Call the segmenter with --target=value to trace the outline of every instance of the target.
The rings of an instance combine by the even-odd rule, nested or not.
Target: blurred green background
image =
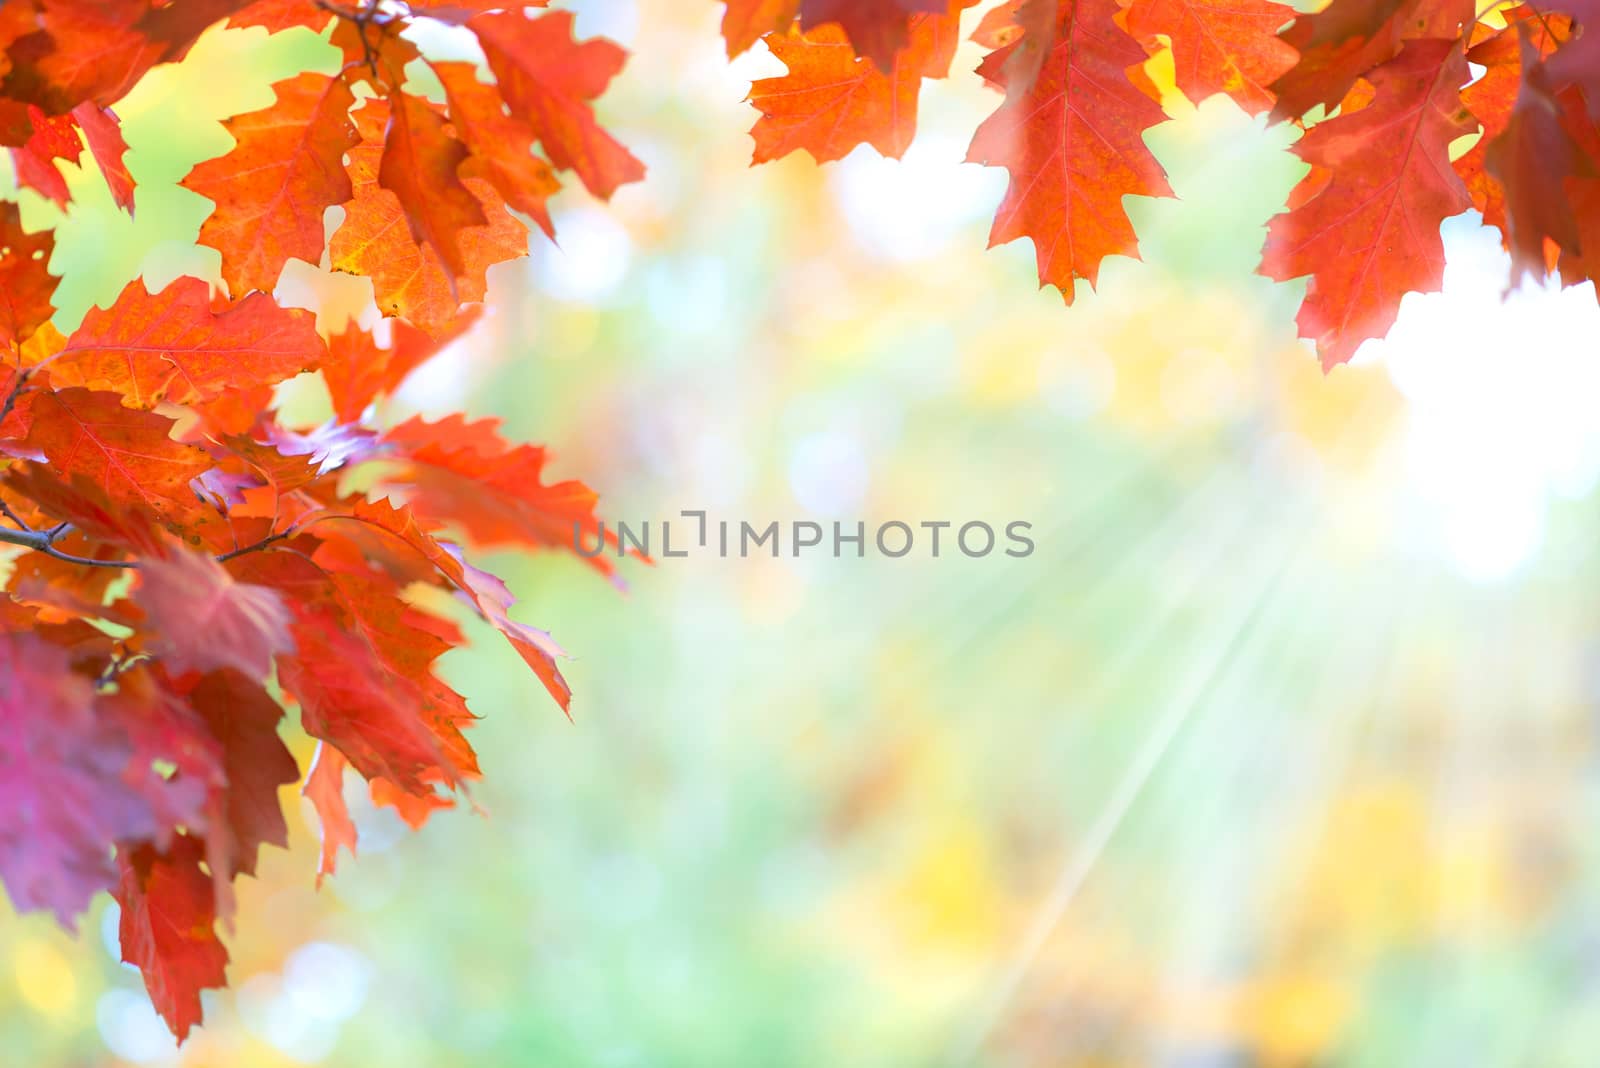
[[[445,665],[483,720],[473,735],[486,775],[471,810],[446,811],[415,835],[350,782],[362,853],[315,893],[316,817],[287,789],[295,840],[242,889],[229,990],[207,997],[207,1024],[179,1053],[116,955],[114,905],[102,901],[75,938],[36,916],[0,924],[0,1062],[31,1065],[648,1066],[1589,1066],[1600,1046],[1600,799],[1592,756],[1600,682],[1595,603],[1596,311],[1593,291],[1527,291],[1502,304],[1504,258],[1471,218],[1446,224],[1451,266],[1443,295],[1408,298],[1392,337],[1326,378],[1293,330],[1299,291],[1252,275],[1265,224],[1301,172],[1284,129],[1268,130],[1224,102],[1166,102],[1174,120],[1150,136],[1180,199],[1130,202],[1145,261],[1113,260],[1070,309],[1036,284],[1028,245],[983,251],[1005,175],[960,163],[971,128],[998,100],[968,74],[925,86],[919,140],[898,164],[865,150],[824,169],[801,157],[749,169],[747,82],[777,69],[770,56],[722,57],[716,3],[581,3],[580,32],[615,37],[636,53],[600,110],[652,173],[605,205],[569,190],[556,201],[560,244],[494,270],[485,323],[419,373],[385,417],[462,408],[554,450],[555,472],[596,486],[605,516],[634,521],[705,507],[714,519],[1032,522],[1032,557],[692,558],[629,569],[623,595],[567,557],[493,559],[536,621],[574,653],[575,724],[564,719],[503,643],[481,640]],[[175,185],[193,163],[230,147],[217,119],[271,103],[270,82],[333,57],[313,34],[212,31],[180,67],[159,69],[121,105],[139,188],[136,219],[117,214],[96,175],[75,175],[76,209],[60,226],[61,327],[142,271],[156,285],[181,272],[217,278],[215,253],[192,244],[208,203]],[[285,300],[342,286],[352,308],[363,284],[296,265],[279,290]],[[23,195],[30,225],[54,222],[49,204]],[[447,33],[425,44],[465,55]]]

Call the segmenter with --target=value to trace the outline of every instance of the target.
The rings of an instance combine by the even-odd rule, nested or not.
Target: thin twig
[[[33,528],[12,510],[8,504],[0,499],[0,515],[12,521],[22,532],[32,532]]]
[[[0,526],[0,543],[14,544],[68,563],[94,567],[128,569],[139,569],[139,561],[100,560],[68,553],[56,548],[52,542],[71,530],[70,524],[61,523],[47,531],[21,530]],[[215,556],[215,560],[221,563],[246,554],[264,549],[274,543],[291,537],[298,528],[291,526],[283,531],[271,534],[255,542]]]
[[[220,563],[254,551],[259,551],[276,542],[291,537],[296,531],[296,527],[290,526],[283,531],[271,534],[254,543],[218,555],[214,558]]]

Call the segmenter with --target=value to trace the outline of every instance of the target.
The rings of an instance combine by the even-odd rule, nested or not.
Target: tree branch
[[[17,545],[68,563],[94,567],[128,569],[138,569],[141,565],[136,561],[99,560],[64,552],[56,548],[53,543],[72,529],[70,524],[63,523],[45,531],[38,531],[0,526],[0,543]],[[291,537],[297,530],[293,525],[282,531],[271,534],[255,542],[215,556],[215,560],[221,563],[246,554],[264,549],[274,543]]]

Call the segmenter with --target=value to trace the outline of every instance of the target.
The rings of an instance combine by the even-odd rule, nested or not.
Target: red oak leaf
[[[63,159],[76,164],[81,156],[82,144],[71,115],[49,116],[37,107],[29,105],[28,112],[32,132],[23,146],[10,150],[19,186],[31,189],[54,202],[58,208],[65,208],[70,201],[70,190],[56,160]]]
[[[1566,0],[1559,7],[1573,16],[1582,30],[1570,36],[1546,62],[1549,86],[1556,94],[1569,87],[1578,90],[1587,106],[1588,114],[1595,123],[1600,124],[1600,33],[1593,28],[1600,25],[1600,0]]]
[[[198,164],[181,183],[216,205],[201,227],[198,241],[221,252],[223,276],[232,294],[273,290],[285,263],[292,257],[315,265],[320,262],[326,242],[324,215],[327,208],[349,201],[354,194],[343,164],[344,154],[361,140],[348,116],[355,99],[344,80],[310,72],[274,84],[275,104],[223,122],[237,144],[227,155]]]
[[[109,854],[114,840],[148,836],[157,830],[148,803],[121,777],[132,751],[129,741],[114,724],[96,715],[92,681],[72,672],[68,652],[29,632],[0,632],[0,804],[8,815],[0,831],[0,874],[14,907],[20,911],[47,909],[70,928],[96,891],[110,888],[117,878]]]
[[[1547,241],[1569,256],[1582,256],[1583,246],[1579,225],[1568,196],[1568,181],[1577,178],[1593,178],[1596,161],[1589,160],[1565,123],[1567,109],[1551,83],[1548,66],[1539,62],[1531,35],[1523,31],[1519,44],[1524,74],[1513,110],[1499,136],[1488,147],[1484,159],[1487,171],[1503,189],[1506,214],[1506,238],[1513,262],[1513,282],[1527,272],[1542,278],[1548,268]]]
[[[117,723],[129,738],[133,749],[123,776],[146,800],[157,818],[157,831],[150,836],[157,848],[167,848],[175,828],[184,827],[197,834],[211,831],[211,802],[225,786],[221,747],[204,722],[172,685],[170,677],[159,663],[146,660],[129,660],[118,665],[115,690],[99,698],[103,715]],[[126,609],[133,618],[122,618],[123,624],[139,630],[149,622],[134,608]],[[168,766],[169,772],[158,774],[151,770],[158,765]]]
[[[52,365],[52,372],[76,373],[83,385],[120,391],[132,406],[148,408],[162,400],[191,404],[202,403],[243,387],[268,386],[314,366],[326,351],[309,312],[278,307],[269,296],[257,292],[214,311],[208,285],[198,278],[180,277],[157,294],[148,293],[141,278],[130,282],[110,309],[92,308]]]
[[[208,858],[214,853],[214,839],[227,843],[222,855],[224,878],[254,873],[261,845],[287,846],[287,830],[277,788],[299,781],[299,770],[291,753],[276,733],[284,710],[257,683],[237,672],[224,670],[205,675],[187,697],[219,744],[227,783],[220,807],[224,833],[214,827],[207,838]]]
[[[10,347],[28,339],[38,328],[49,320],[54,310],[52,298],[60,280],[47,269],[54,249],[53,231],[45,229],[32,234],[22,229],[19,209],[14,202],[0,202],[0,346]]]
[[[251,0],[173,0],[164,4],[155,4],[141,17],[136,25],[146,38],[162,46],[162,59],[168,61],[180,60],[204,30],[250,5]]]
[[[531,127],[555,168],[575,170],[589,191],[602,198],[609,198],[618,186],[642,179],[645,167],[597,123],[590,102],[601,94],[622,66],[627,54],[618,46],[601,38],[580,42],[573,39],[573,14],[561,10],[532,20],[516,12],[479,15],[467,24],[475,32],[511,113]]]
[[[1145,59],[1142,48],[1115,23],[1116,0],[1060,0],[1054,42],[1043,56],[1037,77],[1023,91],[1010,93],[1005,103],[979,127],[968,153],[969,161],[1007,167],[1012,178],[990,233],[990,247],[1026,236],[1034,242],[1041,284],[1054,284],[1070,304],[1076,277],[1096,283],[1101,260],[1109,254],[1138,256],[1136,235],[1120,201],[1124,195],[1171,196],[1164,172],[1142,140],[1143,131],[1163,119],[1160,107],[1131,83],[1124,71]],[[1005,71],[1004,54],[998,53],[997,69]],[[1022,47],[1024,38],[1006,48]]]
[[[140,505],[163,518],[194,509],[198,499],[188,484],[213,465],[204,451],[171,439],[174,421],[161,414],[125,408],[120,394],[72,388],[35,394],[29,410],[31,422],[25,444],[43,454],[59,475],[80,476],[101,489],[111,505]]]
[[[157,517],[133,502],[115,507],[106,497],[104,491],[81,475],[63,476],[43,463],[27,463],[12,466],[4,475],[5,484],[20,497],[33,502],[42,514],[54,521],[64,521],[83,533],[111,547],[127,550],[147,548],[157,537]]]
[[[1509,125],[1523,77],[1521,38],[1526,35],[1536,57],[1548,56],[1572,31],[1570,20],[1558,15],[1542,16],[1529,7],[1521,6],[1504,12],[1508,25],[1472,46],[1467,53],[1468,62],[1484,67],[1484,74],[1467,85],[1461,92],[1462,103],[1481,126],[1483,136],[1453,162],[1483,220],[1501,231],[1504,245],[1511,247],[1503,186],[1487,170],[1486,161],[1489,148]]]
[[[532,7],[542,8],[548,6],[549,0],[536,0],[524,5],[510,3],[505,0],[413,0],[408,6],[417,13],[432,18],[457,24],[463,24],[474,15],[485,12]]]
[[[301,613],[293,629],[296,654],[279,659],[279,675],[284,688],[299,702],[305,732],[336,747],[364,777],[384,777],[415,793],[430,789],[421,777],[426,770],[443,769],[452,782],[460,776],[447,765],[446,753],[421,715],[423,696],[415,685],[405,677],[389,674],[363,637],[344,630],[338,618],[330,614]]]
[[[571,688],[560,672],[557,661],[568,656],[547,631],[513,619],[509,613],[517,601],[509,589],[498,577],[465,563],[451,545],[445,548],[455,558],[461,576],[457,581],[467,600],[507,639],[562,709],[570,717]]]
[[[1580,156],[1563,185],[1578,225],[1578,249],[1562,249],[1559,258],[1559,269],[1564,282],[1569,285],[1579,284],[1600,274],[1600,123],[1589,117],[1582,91],[1569,85],[1560,92],[1557,102],[1561,106],[1565,128],[1578,148]]]
[[[135,183],[124,162],[127,146],[122,134],[120,120],[108,107],[104,109],[86,101],[73,109],[72,114],[88,146],[117,205],[132,214],[134,204]]]
[[[449,785],[478,774],[476,758],[459,729],[472,718],[462,697],[432,674],[432,663],[453,644],[439,633],[437,622],[401,600],[397,583],[360,563],[360,570],[328,569],[326,552],[318,551],[315,560],[282,552],[238,559],[236,573],[281,591],[294,608],[295,655],[279,658],[280,678],[299,702],[307,732],[336,746],[366,778],[385,777],[412,793],[430,792],[430,773]]]
[[[882,71],[892,71],[897,53],[906,47],[911,35],[913,17],[920,14],[939,14],[947,9],[949,0],[801,0],[801,31],[808,32],[823,24],[836,23],[842,30],[856,53],[871,61]]]
[[[151,628],[160,636],[152,648],[175,670],[209,671],[233,668],[254,679],[266,678],[275,654],[294,648],[288,631],[289,614],[279,594],[264,587],[239,583],[211,556],[172,546],[163,554],[145,556],[133,600],[147,612]]]
[[[122,878],[114,894],[121,906],[120,933],[123,960],[139,968],[154,1006],[181,1043],[201,1017],[200,990],[224,985],[228,954],[214,931],[215,911],[211,879],[200,867],[205,852],[199,840],[181,833],[164,854],[145,844],[118,852]]]
[[[164,58],[166,43],[151,40],[137,25],[149,9],[146,3],[70,0],[32,0],[38,30],[15,41],[7,52],[13,66],[0,86],[0,95],[41,107],[50,114],[62,115],[86,100],[103,107],[113,105],[154,65]]]
[[[1280,35],[1299,55],[1293,66],[1269,87],[1279,97],[1271,113],[1275,120],[1301,117],[1319,104],[1331,108],[1340,103],[1360,76],[1396,56],[1407,39],[1457,39],[1462,25],[1472,23],[1475,12],[1472,0],[1334,0],[1322,10],[1300,16]]]
[[[1305,203],[1271,220],[1261,273],[1281,281],[1307,274],[1312,278],[1298,318],[1301,336],[1315,339],[1325,369],[1347,361],[1364,339],[1386,334],[1405,292],[1437,290],[1443,277],[1443,248],[1438,229],[1443,220],[1471,206],[1465,188],[1449,164],[1448,145],[1468,130],[1457,91],[1466,77],[1466,62],[1459,42],[1439,40],[1408,41],[1398,56],[1369,74],[1376,95],[1367,107],[1316,124],[1294,148],[1298,156],[1329,174],[1325,188]]]

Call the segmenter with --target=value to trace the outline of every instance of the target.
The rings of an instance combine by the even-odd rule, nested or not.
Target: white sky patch
[[[941,250],[949,241],[977,219],[992,214],[1007,181],[1003,171],[964,164],[968,140],[936,131],[923,131],[898,161],[885,158],[863,145],[828,170],[829,184],[850,226],[853,237],[864,250],[884,260],[909,261],[926,258]]]
[[[612,295],[626,278],[633,251],[632,241],[621,223],[602,210],[587,207],[560,214],[554,221],[559,245],[542,242],[537,259],[538,286],[544,292],[560,300],[578,303],[597,303]]]
[[[1600,472],[1600,313],[1591,283],[1566,289],[1527,284],[1502,301],[1511,266],[1495,231],[1481,226],[1452,224],[1445,228],[1447,266],[1442,293],[1409,297],[1387,340],[1369,345],[1370,354],[1384,359],[1391,378],[1409,402],[1403,445],[1408,487],[1422,505],[1431,537],[1465,577],[1486,583],[1509,577],[1538,552],[1551,503],[1558,498],[1580,498],[1593,490]]]
[[[143,1064],[174,1059],[177,1053],[177,1046],[165,1023],[157,1014],[143,990],[136,991],[119,989],[108,991],[99,998],[96,1007],[96,1021],[102,1040],[110,1051],[122,1060]]]

